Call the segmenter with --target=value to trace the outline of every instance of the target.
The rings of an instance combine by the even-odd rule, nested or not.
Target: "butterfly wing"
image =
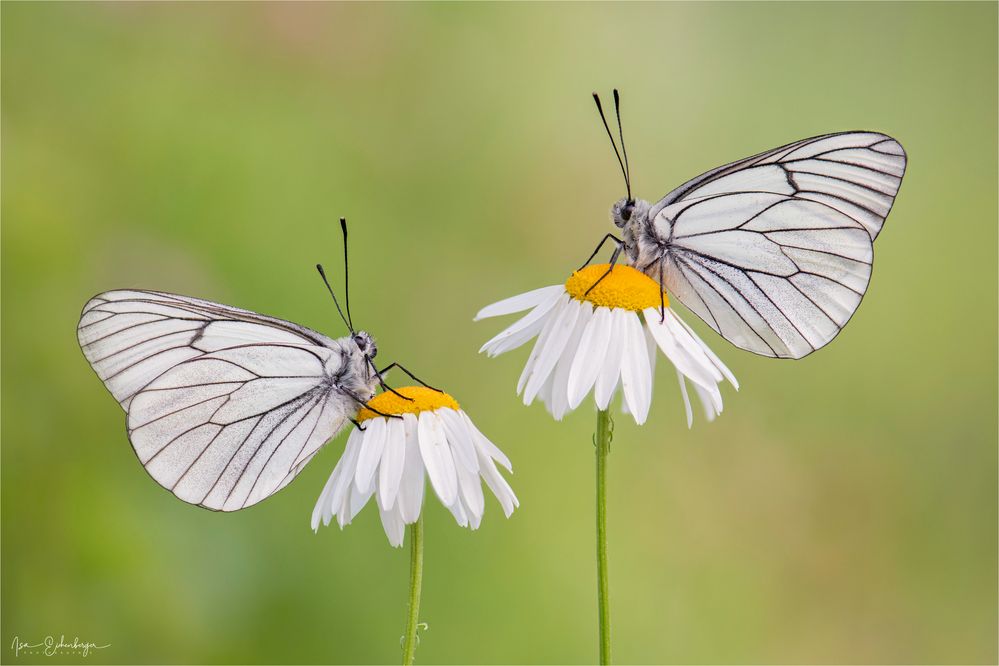
[[[250,506],[287,485],[324,444],[338,432],[357,409],[351,399],[337,391],[334,378],[343,358],[335,341],[295,324],[215,303],[157,292],[117,291],[96,296],[85,306],[78,331],[81,347],[100,378],[127,411],[128,436],[138,457],[152,477],[182,500],[216,510],[230,511]]]
[[[154,479],[184,501],[226,511],[242,509],[264,499],[289,483],[327,440],[334,436],[356,409],[348,397],[336,391],[327,364],[334,352],[324,347],[294,346],[256,343],[219,350],[182,362],[163,373],[136,394],[128,409],[128,436],[141,462]]]
[[[886,135],[869,132],[845,132],[806,139],[714,169],[677,188],[653,207],[648,215],[659,237],[665,240],[664,284],[681,302],[732,343],[753,353],[782,358],[801,358],[831,341],[855,312],[867,288],[871,273],[874,241],[891,209],[905,170],[906,156],[899,143]]]
[[[336,343],[324,335],[293,323],[209,301],[160,292],[122,290],[103,293],[90,300],[84,307],[78,329],[78,339],[84,354],[102,381],[125,409],[137,391],[169,368],[184,361],[218,349],[250,342],[266,342],[333,347]]]

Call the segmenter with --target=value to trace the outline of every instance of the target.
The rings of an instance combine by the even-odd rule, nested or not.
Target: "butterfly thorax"
[[[352,394],[362,399],[366,402],[372,398],[378,385],[378,378],[374,369],[370,351],[373,347],[373,341],[370,347],[359,346],[355,338],[362,335],[365,340],[370,341],[370,337],[365,333],[361,332],[353,337],[346,337],[335,340],[334,353],[327,363],[327,370],[330,374],[334,384],[345,393]]]
[[[649,219],[650,203],[640,199],[630,200],[623,198],[612,205],[611,216],[613,223],[621,229],[625,258],[628,263],[643,270],[650,265],[654,265],[662,255],[666,239],[660,237]]]

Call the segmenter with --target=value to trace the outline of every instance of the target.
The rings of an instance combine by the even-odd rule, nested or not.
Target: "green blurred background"
[[[878,244],[875,277],[860,312],[834,344],[801,362],[778,362],[743,353],[699,326],[742,383],[717,422],[686,429],[674,375],[660,362],[652,416],[642,429],[619,417],[611,462],[610,546],[615,655],[619,662],[983,662],[997,661],[997,4],[563,4],[557,5],[3,4],[2,489],[2,659],[13,664],[49,660],[12,654],[10,642],[64,634],[111,645],[90,662],[395,662],[400,657],[409,552],[390,548],[370,505],[347,530],[309,531],[310,511],[344,443],[342,435],[285,491],[249,511],[226,515],[197,509],[172,498],[143,473],[126,440],[121,411],[84,361],[74,335],[80,309],[90,295],[109,288],[144,287],[195,295],[294,320],[337,336],[344,332],[312,266],[319,260],[339,269],[338,215],[353,223],[354,315],[377,338],[381,352],[446,387],[513,460],[521,508],[507,521],[491,499],[480,531],[460,530],[436,500],[428,504],[421,662],[586,662],[596,659],[592,407],[555,424],[539,404],[525,409],[513,392],[527,349],[489,361],[475,350],[504,323],[470,321],[479,306],[563,279],[610,227],[607,210],[624,188],[588,94],[621,88],[636,194],[653,200],[704,169],[799,138],[841,129],[870,128],[897,136],[912,160],[897,202]]]

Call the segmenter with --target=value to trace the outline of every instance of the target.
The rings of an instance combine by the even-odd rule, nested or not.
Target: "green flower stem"
[[[410,526],[411,553],[408,613],[403,649],[403,666],[410,666],[414,664],[416,648],[418,644],[419,613],[423,572],[423,518],[422,511],[419,520]]]
[[[600,665],[611,664],[609,590],[607,548],[606,515],[606,476],[607,462],[613,431],[613,423],[608,410],[599,410],[597,418],[597,431],[594,442],[596,451],[596,511],[597,545],[597,563]]]

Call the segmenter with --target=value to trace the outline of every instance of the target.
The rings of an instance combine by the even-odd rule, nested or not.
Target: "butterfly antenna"
[[[593,97],[602,121],[613,148],[626,183],[626,187],[629,201],[633,198],[631,196],[630,181],[629,176],[624,162],[618,149],[607,121],[598,94],[594,91]],[[615,93],[615,100],[617,100],[617,96]]]
[[[624,167],[626,176],[626,182],[628,193],[628,202],[633,202],[630,187],[630,166],[628,159],[625,143],[623,136],[623,129],[621,121],[620,106],[620,98],[618,90],[614,88],[613,94],[615,105],[615,110],[619,129],[619,133],[621,148],[624,158]]]
[[[348,259],[347,236],[347,226],[345,217],[340,217],[340,223],[343,237],[344,251],[345,288],[345,294],[347,317],[347,323],[353,333],[354,330],[349,303],[349,268]]]
[[[334,301],[336,307],[344,323],[347,324],[352,335],[354,332],[353,327],[350,325],[349,320],[345,317],[337,298],[336,297],[334,292],[331,287],[330,283],[321,264],[317,264],[316,267],[327,289]]]

